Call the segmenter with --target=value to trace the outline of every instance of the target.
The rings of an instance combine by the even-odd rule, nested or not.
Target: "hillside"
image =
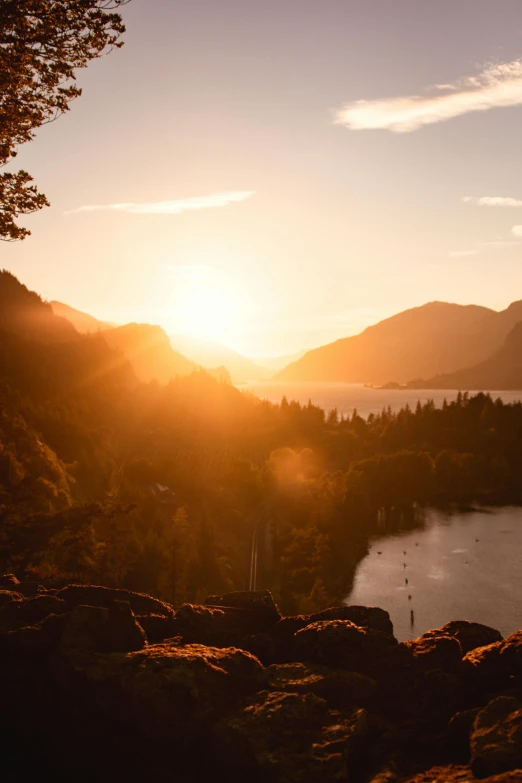
[[[519,322],[508,335],[501,349],[497,351],[489,358],[471,367],[452,373],[436,376],[427,380],[411,381],[407,386],[411,388],[478,390],[522,390],[522,322]]]
[[[73,325],[69,321],[55,315],[50,305],[44,302],[38,294],[29,290],[26,286],[20,283],[15,276],[5,270],[0,270],[0,332],[5,330],[15,333],[21,338],[26,338],[40,342],[61,342],[75,339],[78,335]]]
[[[170,341],[174,349],[209,371],[218,366],[225,367],[229,372],[232,382],[237,383],[256,380],[263,380],[271,376],[271,372],[233,350],[215,341],[199,339],[184,335],[170,335]]]
[[[498,312],[474,305],[465,306],[440,302],[432,302],[425,305],[402,312],[368,328],[358,335],[342,339],[307,353],[299,360],[291,364],[276,376],[276,380],[293,381],[334,381],[375,383],[380,384],[392,381],[407,383],[413,378],[426,378],[459,370],[485,360],[493,351],[498,350],[509,332],[522,317],[522,302],[516,302],[504,311]]]
[[[120,353],[116,353],[98,336],[86,337],[79,334],[69,321],[55,315],[51,307],[8,272],[0,272],[0,496],[14,518],[36,512],[57,510],[103,486],[103,470],[114,444],[112,429],[118,417],[125,417],[128,398],[138,384],[130,366]],[[97,436],[91,439],[91,432],[98,428]]]
[[[243,379],[249,374],[239,372],[241,361],[247,368],[250,361],[217,344],[209,343],[207,351],[203,342],[200,349],[198,342],[189,338],[180,338],[179,352],[159,326],[144,324],[128,324],[121,327],[109,322],[100,321],[89,314],[53,300],[50,304],[55,315],[68,320],[81,334],[100,334],[113,349],[118,351],[130,362],[137,377],[144,382],[156,380],[161,383],[167,383],[171,378],[188,374],[201,365],[218,379],[230,382],[229,357],[238,360],[238,381]],[[195,345],[194,356],[183,349],[190,348]],[[214,344],[217,350],[212,353]]]
[[[176,376],[188,375],[196,368],[195,364],[173,349],[167,335],[160,326],[145,324],[130,323],[126,325],[108,330],[103,333],[103,337],[109,346],[120,351],[130,363],[138,379],[144,382],[155,380],[162,384],[167,383]]]
[[[55,315],[67,319],[75,328],[79,332],[83,334],[91,334],[113,328],[115,324],[98,320],[91,315],[82,311],[76,309],[66,304],[56,301],[50,301],[50,305]]]

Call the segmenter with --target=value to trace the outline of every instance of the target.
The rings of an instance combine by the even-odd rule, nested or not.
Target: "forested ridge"
[[[1,318],[0,381],[0,553],[2,570],[59,585],[72,581],[124,587],[150,593],[173,603],[201,600],[206,594],[247,588],[252,534],[261,516],[265,541],[258,586],[272,589],[285,611],[316,610],[347,595],[356,564],[364,554],[378,516],[407,520],[426,504],[520,501],[522,404],[505,404],[486,395],[463,396],[437,410],[432,402],[396,413],[386,410],[365,420],[354,411],[350,418],[284,399],[278,406],[261,400],[199,370],[164,384],[139,382],[122,353],[111,349],[100,335],[82,336],[35,294],[6,272],[0,275]]]

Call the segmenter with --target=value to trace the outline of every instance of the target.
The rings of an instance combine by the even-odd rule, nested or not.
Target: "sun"
[[[222,279],[208,267],[201,265],[197,267],[191,267],[182,274],[178,282],[172,317],[175,324],[175,331],[196,338],[234,344],[240,342],[249,308],[245,294],[241,289],[229,281]]]

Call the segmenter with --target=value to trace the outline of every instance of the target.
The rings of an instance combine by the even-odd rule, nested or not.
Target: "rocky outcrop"
[[[159,600],[147,595],[126,590],[87,585],[70,585],[59,590],[55,593],[56,597],[63,600],[71,606],[86,605],[108,608],[113,601],[121,601],[128,602],[134,614],[155,614],[171,618],[175,615],[173,607]]]
[[[309,624],[294,635],[294,651],[296,660],[324,665],[329,667],[371,674],[375,672],[391,652],[398,645],[394,637],[367,627],[358,626],[348,620],[328,620]]]
[[[325,667],[315,666],[306,666],[300,662],[289,664],[278,664],[270,666],[266,669],[267,682],[270,689],[296,693],[313,693],[323,699],[333,708],[354,705],[368,706],[374,701],[377,691],[377,683],[370,678],[357,672],[333,670]]]
[[[120,780],[139,783],[165,778],[190,783],[213,779],[248,780],[258,783],[467,783],[481,777],[489,783],[522,783],[522,632],[503,639],[494,629],[462,621],[450,623],[409,642],[398,644],[387,612],[371,607],[335,607],[316,614],[282,618],[269,592],[241,593],[209,597],[203,606],[185,604],[177,609],[142,593],[76,584],[52,591],[37,585],[20,591],[14,577],[0,580],[0,687],[7,724],[4,736],[3,773],[7,780],[52,776],[55,783]],[[30,736],[31,752],[25,750]]]
[[[371,723],[365,710],[358,709],[342,714],[329,710],[326,701],[312,693],[260,692],[244,707],[215,726],[214,734],[218,751],[231,775],[253,775],[255,779],[271,780],[275,783],[315,783],[319,781],[348,781],[351,767],[356,767],[358,760],[368,745],[371,737]]]
[[[434,636],[446,636],[454,638],[459,641],[463,655],[474,649],[502,641],[502,636],[499,631],[484,625],[477,623],[465,621],[451,621],[435,631],[429,631],[421,636],[420,639],[430,638]]]
[[[442,635],[437,635],[433,632],[430,632],[434,635],[427,635],[405,643],[405,647],[412,653],[412,663],[415,669],[426,672],[432,670],[436,670],[453,673],[458,672],[461,666],[462,656],[462,650],[460,642],[454,637]]]
[[[488,704],[476,717],[472,727],[470,740],[471,748],[471,766],[473,771],[477,776],[482,777],[522,767],[522,702],[513,697],[505,696],[499,696]]]

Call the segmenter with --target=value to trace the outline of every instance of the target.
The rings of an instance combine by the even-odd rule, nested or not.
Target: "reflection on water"
[[[498,629],[506,636],[522,627],[522,508],[506,507],[495,509],[483,509],[450,515],[430,509],[417,529],[404,529],[389,533],[383,531],[370,542],[369,554],[360,563],[355,574],[354,587],[346,603],[382,607],[390,613],[398,640],[415,638],[429,629],[439,627],[449,621],[463,619],[483,623]]]
[[[279,403],[284,395],[289,400],[296,400],[305,405],[310,401],[327,411],[335,407],[344,415],[351,415],[355,407],[361,416],[366,417],[371,413],[377,414],[390,405],[393,411],[398,411],[408,403],[413,409],[419,399],[423,404],[431,398],[439,408],[445,398],[449,401],[455,400],[458,392],[450,390],[413,390],[409,389],[387,390],[367,388],[363,384],[303,382],[268,382],[252,382],[239,387],[273,403]],[[522,391],[491,391],[494,400],[499,397],[506,403],[521,400]]]

